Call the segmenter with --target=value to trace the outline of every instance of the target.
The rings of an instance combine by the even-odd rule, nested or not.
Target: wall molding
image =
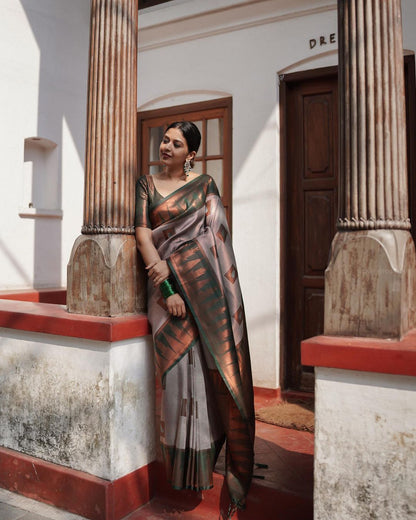
[[[281,8],[275,0],[262,0],[233,6],[229,6],[160,23],[141,27],[139,21],[139,53],[158,48],[231,32],[284,21],[295,18],[320,14],[337,10],[337,3],[328,3],[322,6],[301,8],[288,11]]]

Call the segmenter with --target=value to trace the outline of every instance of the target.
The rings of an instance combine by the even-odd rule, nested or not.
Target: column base
[[[416,292],[416,256],[414,243],[409,232],[400,230],[376,230],[370,231],[341,232],[336,234],[332,244],[330,262],[325,274],[325,308],[324,331],[325,335],[334,335],[385,338],[400,338],[416,325],[416,311],[414,299]]]
[[[77,238],[74,244],[68,266],[67,306],[68,312],[98,316],[115,316],[140,313],[146,311],[146,278],[143,265],[137,251],[134,235],[108,234],[101,235],[82,235]]]

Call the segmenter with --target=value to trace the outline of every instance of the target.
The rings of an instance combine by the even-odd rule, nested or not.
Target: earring
[[[192,168],[191,163],[192,162],[188,159],[187,158],[184,164],[184,172],[187,179],[189,175],[189,173]]]

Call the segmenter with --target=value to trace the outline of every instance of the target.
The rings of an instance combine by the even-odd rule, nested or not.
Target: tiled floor
[[[255,477],[248,499],[248,506],[246,512],[235,515],[236,520],[308,520],[312,518],[313,460],[314,436],[310,433],[276,427],[260,422],[256,422],[255,461],[262,464],[267,464],[268,468],[259,468],[255,470]],[[158,520],[163,519],[218,520],[219,511],[224,509],[228,499],[224,498],[225,488],[221,474],[216,474],[214,481],[214,489],[199,495],[189,492],[174,506],[170,505],[160,497],[128,516],[128,520]],[[0,489],[0,520],[82,520],[80,516],[73,515]],[[268,398],[256,397],[256,409],[269,405],[274,399]],[[217,469],[221,472],[220,463]]]
[[[310,433],[276,427],[260,422],[256,422],[255,459],[257,463],[267,464],[268,468],[259,468],[255,470],[255,478],[248,497],[247,511],[236,514],[236,520],[311,520],[313,516],[312,508],[314,435]],[[127,520],[173,520],[182,518],[192,520],[218,520],[220,511],[224,512],[227,507],[228,499],[223,500],[224,487],[221,475],[217,475],[214,481],[214,489],[197,495],[183,492],[169,493],[169,501],[164,497],[158,497],[150,503],[129,516]],[[256,397],[256,409],[272,404],[273,398]],[[216,469],[221,473],[221,458]]]
[[[254,472],[265,476],[264,480],[261,480],[262,485],[304,496],[312,496],[313,478],[313,459],[314,437],[311,433],[280,428],[263,423],[257,422],[257,432],[255,445],[256,461],[268,463],[268,469],[261,469]]]
[[[262,484],[273,488],[311,498],[313,493],[313,469],[314,435],[308,432],[276,427],[262,422],[257,421],[255,446],[256,462],[263,462],[263,457],[269,466],[268,470],[261,470],[265,476]],[[255,406],[256,410],[273,404],[276,400],[255,395]]]

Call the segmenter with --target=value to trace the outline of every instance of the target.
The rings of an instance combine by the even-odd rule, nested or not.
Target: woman
[[[162,388],[161,445],[169,480],[175,489],[203,490],[212,487],[212,473],[222,445],[226,439],[226,479],[231,499],[229,518],[237,508],[243,509],[252,477],[254,432],[254,413],[252,380],[244,312],[232,247],[224,210],[215,183],[211,177],[193,172],[192,167],[201,139],[198,128],[191,122],[174,122],[167,128],[160,146],[160,156],[164,168],[161,173],[139,177],[136,190],[136,241],[148,273],[148,314],[153,333],[156,365]]]

